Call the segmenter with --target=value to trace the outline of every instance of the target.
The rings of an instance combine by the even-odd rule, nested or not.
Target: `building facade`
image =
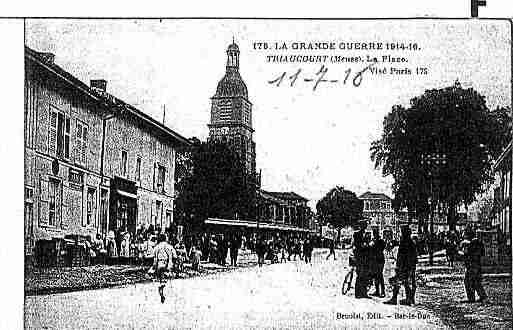
[[[93,80],[89,87],[54,63],[55,55],[48,53],[41,53],[25,47],[25,179],[25,255],[31,255],[36,241],[64,237],[68,235],[92,236],[98,233],[106,234],[108,230],[135,232],[136,226],[149,223],[158,224],[164,227],[173,221],[174,171],[175,148],[179,145],[188,144],[187,140],[133,107],[107,93],[105,80]]]
[[[509,256],[511,256],[511,238],[512,216],[513,203],[512,192],[513,179],[512,176],[512,165],[513,161],[512,150],[513,142],[512,140],[500,156],[496,161],[493,169],[495,172],[497,185],[494,191],[494,207],[495,215],[492,220],[492,227],[501,233],[501,244],[503,244],[505,252],[509,251]]]
[[[396,215],[392,207],[392,199],[384,193],[373,193],[368,191],[359,197],[364,203],[363,212],[363,217],[369,220],[369,228],[372,229],[377,228],[383,237],[397,238],[398,230],[398,223]]]
[[[257,207],[257,216],[259,217],[259,221],[300,228],[311,229],[311,222],[313,218],[313,215],[310,209],[307,205],[308,200],[305,198],[293,192],[270,192],[262,190],[258,190]]]

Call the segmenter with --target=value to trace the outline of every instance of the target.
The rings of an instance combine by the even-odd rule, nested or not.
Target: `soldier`
[[[379,236],[379,231],[376,227],[373,231],[373,240],[371,244],[372,253],[374,257],[375,266],[373,270],[373,277],[375,285],[375,292],[370,295],[372,296],[385,297],[385,290],[383,274],[384,267],[385,261],[384,255],[385,243],[383,239]]]
[[[397,255],[396,272],[395,277],[391,278],[390,281],[393,286],[393,298],[383,303],[395,305],[397,304],[397,297],[402,283],[405,289],[406,298],[400,301],[400,305],[410,305],[414,303],[415,289],[415,274],[417,259],[416,247],[410,236],[411,232],[408,225],[401,226],[401,238]]]
[[[487,296],[482,285],[481,266],[481,257],[484,253],[484,247],[481,241],[475,237],[475,232],[470,228],[465,229],[465,239],[461,244],[461,249],[460,254],[464,256],[465,265],[466,269],[464,281],[468,302],[472,303],[475,302],[475,291],[479,296],[479,302],[486,302]]]
[[[368,276],[369,269],[368,258],[368,243],[365,242],[364,237],[365,231],[367,227],[367,223],[365,220],[361,220],[359,226],[359,230],[353,234],[353,248],[355,260],[356,272],[357,276],[355,286],[355,298],[370,298],[367,293],[367,287],[369,279]]]

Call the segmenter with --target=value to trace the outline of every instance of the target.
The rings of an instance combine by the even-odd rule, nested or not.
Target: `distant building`
[[[106,234],[109,230],[135,232],[137,226],[152,224],[164,228],[173,223],[174,178],[175,148],[189,143],[186,139],[134,107],[107,93],[105,80],[92,80],[90,87],[54,63],[54,54],[41,53],[26,47],[25,52],[25,217],[25,255],[31,255],[36,241],[63,237],[70,235],[93,236],[97,234]]]
[[[271,192],[260,190],[258,192],[257,204],[258,216],[260,221],[281,224],[293,227],[304,228],[309,228],[309,223],[312,216],[310,209],[307,205],[308,200],[305,198],[293,192]]]
[[[511,141],[496,161],[493,168],[496,175],[496,180],[497,186],[494,190],[494,207],[493,207],[495,215],[492,220],[491,226],[498,231],[499,246],[501,257],[505,260],[511,261],[511,236],[513,200],[512,195],[512,161],[513,163],[512,149],[513,141]]]
[[[398,230],[398,223],[396,215],[392,207],[392,199],[384,193],[373,193],[369,191],[360,196],[359,199],[363,201],[364,205],[363,212],[363,217],[369,220],[369,229],[377,228],[383,237],[393,237],[397,238]]]

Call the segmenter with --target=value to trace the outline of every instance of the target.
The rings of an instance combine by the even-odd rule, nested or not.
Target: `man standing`
[[[484,253],[484,247],[481,241],[475,237],[475,232],[470,228],[465,229],[465,239],[461,244],[461,253],[464,257],[465,265],[466,269],[464,281],[466,293],[469,302],[471,303],[475,302],[475,293],[478,293],[480,302],[485,302],[487,298],[485,291],[482,285],[481,264],[481,258]]]
[[[364,237],[365,231],[367,227],[367,222],[363,219],[359,224],[359,230],[353,234],[353,248],[356,266],[356,273],[355,294],[355,298],[370,298],[367,293],[368,277],[368,271],[369,267],[368,262],[368,244],[365,242]]]
[[[258,266],[261,267],[265,262],[266,244],[262,236],[260,234],[256,242],[255,247],[256,252],[258,259]]]
[[[237,265],[238,252],[241,246],[241,242],[237,234],[233,233],[231,237],[230,246],[230,254],[231,266],[236,267]]]
[[[307,237],[304,242],[303,248],[303,252],[305,263],[311,263],[311,259],[313,248],[313,246],[312,242],[309,237]]]
[[[379,231],[376,227],[373,231],[373,240],[371,244],[372,253],[374,257],[375,264],[373,273],[375,286],[375,292],[371,294],[372,296],[383,297],[385,296],[385,287],[384,283],[383,272],[385,261],[384,255],[385,243],[383,239],[379,236]]]
[[[414,303],[415,287],[415,274],[417,259],[416,247],[411,237],[411,232],[408,225],[401,226],[401,240],[399,244],[396,266],[396,276],[390,280],[393,286],[393,294],[392,298],[384,303],[393,305],[397,305],[397,297],[402,283],[405,289],[406,298],[400,301],[400,305],[410,305]]]

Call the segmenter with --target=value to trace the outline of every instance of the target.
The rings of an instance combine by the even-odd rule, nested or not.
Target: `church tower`
[[[234,42],[227,47],[226,73],[223,78],[219,81],[215,94],[211,99],[211,120],[209,126],[209,139],[216,140],[224,140],[234,147],[244,164],[248,175],[256,176],[255,169],[256,165],[255,160],[255,143],[253,142],[252,135],[254,131],[252,127],[252,103],[249,101],[247,88],[239,73],[239,57],[240,53],[238,45]]]

